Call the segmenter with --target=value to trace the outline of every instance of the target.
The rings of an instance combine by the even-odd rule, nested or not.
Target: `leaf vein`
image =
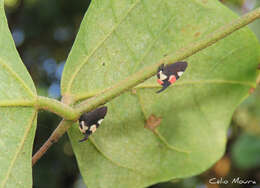
[[[25,84],[24,80],[21,79],[19,75],[8,66],[8,64],[4,63],[4,62],[1,58],[0,61],[0,65],[2,65],[2,67],[6,69],[14,78],[16,78],[17,81],[20,82],[24,89],[33,97],[35,97],[35,95],[31,89]]]
[[[7,182],[15,163],[24,145],[26,139],[28,135],[33,124],[34,120],[36,117],[37,112],[35,111],[33,116],[32,117],[29,122],[26,130],[25,131],[24,135],[21,140],[20,145],[19,145],[17,150],[14,156],[13,157],[13,158],[8,169],[5,177],[2,182],[1,187],[4,188]]]
[[[167,21],[169,22],[166,22],[165,26],[158,34],[147,48],[148,49],[144,52],[144,56],[143,54],[142,58],[140,58],[140,61],[136,63],[133,69],[133,72],[136,72],[136,69],[144,59],[149,53],[154,46],[154,45],[160,37],[162,34],[163,33],[166,31],[174,19],[176,17],[172,16],[171,16],[169,20]],[[164,1],[160,1],[160,3],[162,2]]]
[[[0,107],[10,107],[25,106],[32,106],[36,103],[35,102],[30,100],[26,100],[20,99],[22,100],[0,100]]]
[[[155,129],[153,132],[154,134],[158,139],[159,140],[169,149],[173,151],[183,153],[188,154],[191,152],[189,151],[183,150],[169,144],[161,134]],[[139,103],[141,110],[143,116],[145,121],[147,120],[146,114],[144,109],[143,104],[139,95],[137,93],[136,97],[137,95],[137,99]]]
[[[101,155],[113,164],[119,167],[124,168],[128,170],[132,171],[136,173],[138,173],[144,176],[143,174],[135,169],[130,168],[122,165],[114,161],[108,156],[103,152],[102,151],[95,142],[93,138],[90,137],[89,139],[91,143]]]
[[[90,53],[82,62],[77,68],[71,76],[71,78],[68,84],[66,91],[67,94],[71,88],[76,76],[80,71],[84,65],[88,62],[89,58],[93,56],[97,50],[98,49],[102,46],[107,39],[111,36],[120,25],[127,17],[130,13],[137,5],[142,0],[137,0],[128,10],[126,13],[118,23],[118,24],[114,26],[111,30],[97,45]]]

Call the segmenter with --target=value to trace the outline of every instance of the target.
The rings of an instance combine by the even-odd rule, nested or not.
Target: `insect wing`
[[[86,136],[81,140],[78,142],[82,142],[88,139],[89,136],[96,130],[104,118],[107,112],[107,107],[100,107],[90,112],[82,114],[80,118],[79,119],[79,125],[81,132]]]
[[[173,75],[176,77],[176,80],[180,78],[180,77],[186,69],[188,64],[186,63],[188,62],[175,62],[177,63],[170,64],[165,66],[164,70],[164,74],[168,76],[169,78],[172,74]]]
[[[98,124],[98,122],[100,119],[104,119],[105,116],[107,112],[107,107],[105,106],[103,107],[101,107],[94,110],[90,112],[84,114],[80,117],[79,122],[83,121],[89,126],[93,125],[94,124]]]

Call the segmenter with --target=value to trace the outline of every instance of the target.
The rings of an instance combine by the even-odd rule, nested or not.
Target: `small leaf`
[[[0,76],[0,149],[0,162],[1,166],[0,171],[0,187],[32,187],[32,172],[31,163],[32,147],[35,129],[36,119],[36,110],[31,107],[21,107],[24,106],[32,106],[36,95],[36,91],[33,83],[17,52],[10,32],[7,23],[4,10],[4,1],[0,0]]]
[[[260,137],[255,135],[245,134],[243,134],[238,138],[232,148],[232,158],[238,168],[245,169],[256,168],[260,166]]]
[[[104,188],[143,187],[159,182],[196,175],[204,171],[215,163],[223,154],[225,149],[227,128],[234,110],[237,106],[248,94],[249,89],[254,86],[257,73],[256,69],[259,58],[259,45],[255,37],[247,27],[236,32],[212,46],[185,60],[189,63],[187,70],[179,80],[160,94],[155,93],[161,86],[156,83],[156,78],[151,78],[131,91],[126,92],[108,103],[108,113],[99,129],[84,143],[77,143],[81,135],[76,124],[68,131],[78,162],[81,173],[88,187],[93,188],[100,187]],[[92,2],[82,23],[78,35],[66,64],[62,78],[62,96],[71,96],[77,100],[90,97],[111,86],[144,67],[156,63],[165,56],[203,38],[225,24],[237,17],[229,10],[215,0],[202,1],[198,0],[188,0],[184,1],[174,0],[124,0],[120,1],[104,0],[97,0]],[[147,120],[152,114],[161,118],[161,123],[153,132],[143,127]]]

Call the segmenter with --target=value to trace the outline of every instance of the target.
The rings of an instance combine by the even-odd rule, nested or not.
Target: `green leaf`
[[[32,170],[31,165],[32,147],[36,122],[36,110],[31,107],[21,107],[24,106],[32,106],[35,100],[36,94],[35,88],[30,76],[22,62],[17,51],[7,24],[4,9],[4,1],[0,0],[0,149],[0,188],[9,187],[32,187]]]
[[[77,123],[68,131],[77,159],[81,173],[88,187],[116,188],[127,187],[144,187],[159,182],[196,175],[213,165],[224,153],[226,141],[226,133],[233,111],[237,106],[248,94],[250,87],[255,87],[256,69],[259,58],[259,45],[254,35],[247,27],[238,31],[214,45],[187,59],[189,63],[187,70],[179,81],[160,94],[154,93],[160,89],[155,77],[148,80],[131,91],[127,92],[108,103],[108,113],[104,121],[95,134],[90,137],[89,141],[82,143],[77,142],[84,136],[79,132]],[[152,0],[128,0],[118,1],[98,0],[92,2],[82,23],[77,37],[64,69],[61,86],[63,96],[71,96],[77,100],[90,97],[111,86],[137,71],[162,59],[164,55],[175,51],[203,38],[225,24],[237,17],[233,13],[218,2],[214,0],[201,1],[197,0],[166,0],[162,1]],[[152,114],[163,119],[154,132],[144,128],[146,121]]]
[[[260,137],[255,135],[245,134],[243,134],[237,139],[235,143],[232,147],[232,158],[235,163],[237,167],[244,169],[256,168],[260,166]]]

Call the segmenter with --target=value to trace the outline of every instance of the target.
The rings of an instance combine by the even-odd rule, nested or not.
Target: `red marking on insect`
[[[176,80],[176,78],[173,74],[171,77],[170,75],[169,81],[172,85]]]
[[[186,69],[188,65],[188,63],[186,62],[174,62],[176,63],[168,64],[165,67],[164,64],[163,64],[158,67],[157,74],[157,78],[158,78],[157,82],[164,87],[160,90],[156,92],[159,93],[166,89],[168,87],[172,84],[177,81]]]
[[[157,79],[157,81],[160,85],[164,84],[162,83],[164,82],[159,79]]]

